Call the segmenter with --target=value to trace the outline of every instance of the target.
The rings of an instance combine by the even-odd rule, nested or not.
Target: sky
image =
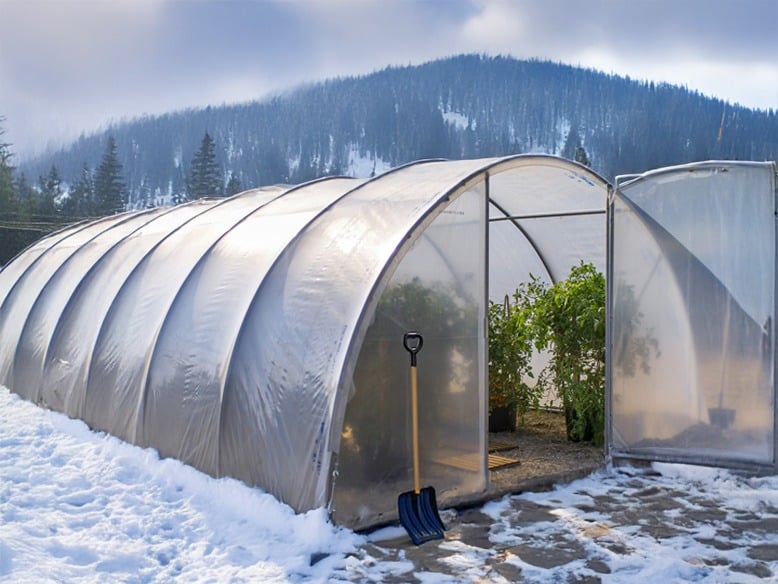
[[[594,581],[641,584],[645,582],[752,583],[778,580],[778,476],[748,477],[718,469],[659,463],[644,471],[632,468],[604,469],[572,483],[558,485],[551,491],[509,496],[466,510],[441,509],[441,516],[447,528],[444,537],[415,548],[399,524],[359,534],[332,524],[323,508],[298,514],[266,493],[229,478],[213,479],[173,459],[160,459],[154,450],[133,446],[103,433],[90,431],[84,423],[26,402],[0,385],[0,583],[204,582],[419,582],[427,584]]]
[[[465,52],[545,59],[623,75],[686,86],[701,93],[753,108],[778,110],[778,0],[415,0],[107,0],[0,0],[0,117],[5,117],[3,139],[19,157],[29,156],[125,119],[188,108],[262,99],[302,84],[339,76],[366,74],[391,65],[410,65]]]

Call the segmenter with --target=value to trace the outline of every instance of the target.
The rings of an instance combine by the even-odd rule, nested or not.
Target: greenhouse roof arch
[[[328,178],[299,185],[253,189],[226,199],[201,200],[171,208],[132,212],[74,226],[44,238],[20,254],[0,272],[0,382],[23,397],[85,421],[89,426],[179,459],[214,476],[231,476],[267,490],[299,511],[329,505],[339,523],[361,527],[390,518],[396,500],[384,494],[407,489],[409,462],[407,419],[407,356],[401,344],[403,330],[419,329],[428,339],[419,358],[423,413],[422,456],[427,473],[439,484],[441,503],[466,500],[486,489],[486,311],[489,295],[500,299],[533,273],[553,282],[582,259],[604,268],[606,182],[586,167],[547,155],[520,155],[493,159],[414,162],[370,179]],[[468,456],[477,463],[468,470],[444,462],[457,455]],[[371,417],[377,403],[386,405],[378,418]]]

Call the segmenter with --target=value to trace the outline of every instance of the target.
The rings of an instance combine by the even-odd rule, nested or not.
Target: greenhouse
[[[547,155],[523,155],[495,159],[415,162],[369,179],[327,178],[300,185],[254,189],[225,199],[199,200],[173,207],[135,211],[73,226],[42,238],[0,271],[0,383],[26,399],[84,421],[91,427],[178,459],[216,477],[229,476],[261,488],[300,511],[326,506],[338,524],[361,528],[397,518],[397,494],[409,489],[411,473],[408,357],[402,334],[417,330],[425,341],[418,355],[419,431],[422,482],[436,486],[441,506],[469,501],[487,489],[487,351],[485,327],[488,298],[501,299],[532,273],[549,282],[561,278],[582,259],[604,269],[607,183],[584,166]]]
[[[705,162],[651,171],[639,176],[618,177],[609,205],[608,287],[608,380],[609,452],[614,459],[644,459],[691,463],[776,472],[775,318],[776,294],[776,164],[747,162]]]

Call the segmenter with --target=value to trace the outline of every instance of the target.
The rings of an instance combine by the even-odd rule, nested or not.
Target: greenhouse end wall
[[[707,162],[653,171],[637,177],[619,177],[609,205],[608,350],[608,385],[609,451],[613,458],[639,458],[747,468],[775,468],[775,360],[776,166],[770,163]]]

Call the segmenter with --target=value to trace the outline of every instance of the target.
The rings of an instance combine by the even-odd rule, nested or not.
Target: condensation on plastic
[[[173,456],[215,476],[231,476],[267,490],[300,511],[338,501],[336,515],[355,524],[385,516],[396,497],[374,496],[383,489],[408,489],[407,356],[400,337],[387,342],[379,325],[421,328],[426,340],[419,376],[423,426],[423,479],[437,486],[442,502],[462,501],[486,488],[486,373],[485,290],[486,181],[504,171],[529,171],[533,165],[568,168],[573,175],[556,174],[565,185],[581,170],[574,165],[530,156],[501,159],[416,163],[368,180],[330,179],[293,187],[255,189],[229,199],[198,201],[172,208],[130,213],[72,227],[35,243],[0,272],[0,382],[23,396],[134,443],[157,448],[162,456]],[[387,455],[387,467],[398,471],[395,478],[373,473],[374,460],[349,461],[359,424],[364,457],[376,448]],[[392,304],[401,289],[417,291],[422,306],[438,308],[421,313]],[[516,253],[507,248],[491,250],[532,265],[534,251]],[[385,416],[362,406],[373,397],[390,403]],[[359,416],[377,414],[381,426],[372,437]],[[509,208],[510,191],[520,183],[506,179],[501,207]],[[380,365],[390,369],[376,374],[390,379],[372,388],[370,378]],[[347,496],[367,484],[365,503]],[[506,243],[526,247],[526,240],[504,233]],[[453,455],[462,455],[474,467],[462,468]],[[516,280],[527,277],[522,266]]]
[[[611,337],[612,445],[614,452],[669,456],[682,461],[704,462],[710,460],[772,464],[774,444],[773,335],[775,270],[775,198],[774,167],[768,163],[704,163],[651,172],[620,187],[613,204],[612,331]]]

